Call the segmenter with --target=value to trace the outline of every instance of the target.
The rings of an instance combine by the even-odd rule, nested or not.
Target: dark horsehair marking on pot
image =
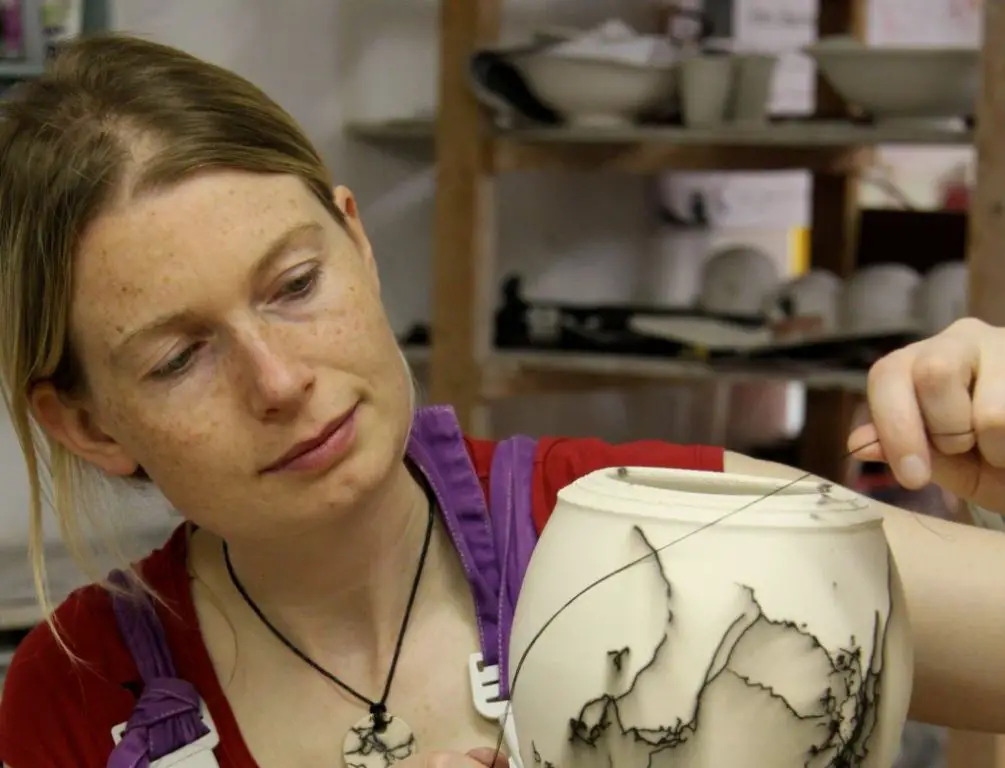
[[[873,631],[872,658],[863,660],[861,646],[854,637],[832,657],[802,624],[766,617],[751,587],[739,586],[757,618],[745,627],[741,626],[746,615],[738,617],[720,643],[731,642],[731,648],[721,646],[712,663],[725,652],[726,662],[707,672],[692,722],[641,729],[624,724],[620,708],[631,695],[643,676],[658,662],[668,643],[668,634],[664,634],[620,695],[605,694],[585,703],[578,714],[570,720],[568,739],[575,747],[600,748],[605,737],[624,738],[648,754],[647,768],[658,754],[681,747],[697,734],[702,698],[712,684],[728,675],[732,680],[782,706],[796,726],[802,721],[823,727],[822,743],[812,746],[805,759],[832,768],[852,768],[865,758],[868,740],[875,726],[885,620],[877,611]],[[834,678],[836,685],[823,687],[814,712],[799,712],[775,690],[730,670],[729,658],[757,624],[775,633],[782,632],[799,639],[826,664],[827,679]],[[515,666],[510,693],[511,702],[530,651],[559,616],[596,587],[645,562],[655,563],[667,597],[667,627],[674,621],[669,605],[673,589],[664,571],[660,555],[669,548],[695,536],[813,476],[807,472],[752,501],[731,510],[661,546],[656,548],[637,525],[632,531],[644,547],[645,553],[588,584],[559,607],[533,636]],[[624,647],[606,652],[613,675],[624,676],[631,649]],[[530,744],[534,765],[525,768],[561,768],[543,757],[536,744]],[[495,755],[500,756],[505,738],[504,729],[511,710],[508,702],[500,726]],[[880,441],[876,440],[848,452],[844,458],[850,458]],[[824,497],[833,490],[832,483],[821,482],[818,491]],[[842,713],[849,709],[839,706],[853,696],[850,718]],[[936,435],[943,437],[959,437],[973,434],[969,431]],[[629,469],[621,467],[616,470],[619,477],[627,477]],[[888,579],[893,579],[892,562],[888,568]],[[841,697],[837,688],[850,695]],[[892,584],[887,591],[892,601]]]

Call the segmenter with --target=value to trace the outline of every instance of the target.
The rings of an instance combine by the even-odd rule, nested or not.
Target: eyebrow
[[[276,262],[308,236],[316,236],[324,230],[318,222],[307,222],[292,226],[271,242],[253,268],[251,275],[252,283],[259,281],[272,269]],[[196,320],[194,313],[188,310],[184,310],[158,317],[126,333],[112,352],[113,359],[119,359],[127,348],[139,338],[180,327],[189,326]]]

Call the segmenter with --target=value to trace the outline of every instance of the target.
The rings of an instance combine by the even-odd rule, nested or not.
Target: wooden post
[[[468,84],[468,64],[471,54],[480,46],[497,39],[502,0],[441,0],[439,80],[439,105],[436,123],[436,151],[437,181],[432,278],[431,366],[429,384],[431,401],[454,406],[463,429],[472,434],[484,434],[487,430],[483,397],[483,371],[490,349],[491,311],[493,297],[495,225],[491,143],[485,124],[485,117]]]
[[[1000,1],[987,0],[984,5],[984,42],[982,52],[982,89],[976,112],[976,147],[977,179],[970,212],[968,262],[970,281],[970,314],[995,325],[1005,325],[1005,143],[1002,139],[1001,127],[1005,122],[1005,36],[1005,9]]]
[[[813,177],[811,239],[811,263],[813,267],[829,270],[843,278],[849,276],[855,269],[855,247],[858,211],[858,185],[856,177],[850,173],[836,174],[815,173]],[[857,401],[855,396],[846,392],[814,390],[807,393],[805,419],[801,449],[800,463],[803,470],[840,482],[844,480],[846,464],[846,439]],[[818,35],[849,34],[861,39],[866,36],[866,0],[826,0],[820,3],[818,19]],[[840,118],[847,116],[847,107],[825,80],[818,76],[816,110],[819,115]]]
[[[976,138],[977,182],[970,209],[968,258],[970,302],[970,314],[996,325],[1005,325],[1005,191],[1005,146],[999,133],[1005,114],[1005,9],[1000,1],[985,0],[982,57],[982,88],[976,111]],[[950,731],[946,759],[947,768],[1005,768],[1005,736]]]

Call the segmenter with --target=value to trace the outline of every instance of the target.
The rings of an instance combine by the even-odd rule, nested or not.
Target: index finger
[[[891,354],[876,363],[868,374],[868,397],[872,421],[885,457],[898,482],[907,489],[918,489],[929,483],[931,474],[931,457],[923,417],[916,396],[913,379],[913,365],[915,350],[910,346]]]

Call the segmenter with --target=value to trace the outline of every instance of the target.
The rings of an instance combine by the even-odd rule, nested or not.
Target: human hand
[[[937,335],[892,353],[877,362],[869,372],[868,393],[872,422],[853,431],[847,445],[859,460],[887,462],[901,486],[915,490],[933,481],[960,497],[990,510],[1005,514],[1005,329],[993,327],[975,319],[964,319]]]
[[[489,748],[481,748],[468,751],[466,754],[451,752],[435,752],[416,754],[399,763],[401,768],[508,768],[509,762],[507,757],[503,754],[497,754],[495,749]]]

